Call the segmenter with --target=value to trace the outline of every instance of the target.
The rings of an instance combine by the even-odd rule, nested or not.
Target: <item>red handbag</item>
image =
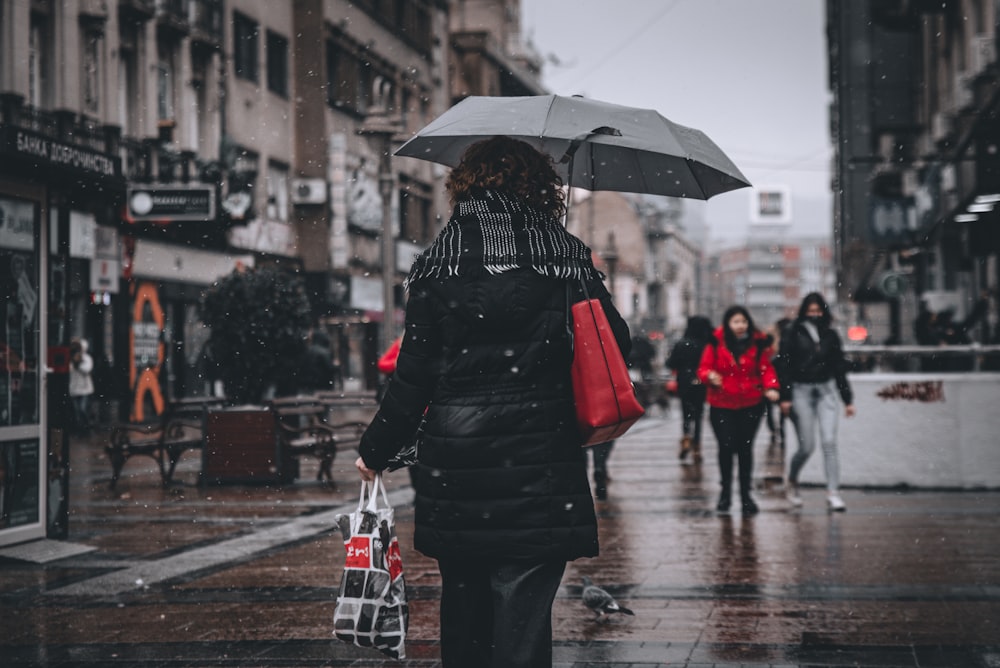
[[[622,436],[645,412],[638,400],[624,360],[601,303],[598,299],[586,299],[572,305],[571,311],[574,353],[571,372],[577,420],[583,439],[584,447],[606,442]]]

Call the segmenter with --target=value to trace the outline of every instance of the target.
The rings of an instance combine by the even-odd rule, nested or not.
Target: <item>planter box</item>
[[[291,472],[288,463],[284,462],[276,433],[274,414],[270,409],[254,406],[244,406],[210,411],[206,415],[205,435],[201,476],[202,484],[244,483],[283,483]]]

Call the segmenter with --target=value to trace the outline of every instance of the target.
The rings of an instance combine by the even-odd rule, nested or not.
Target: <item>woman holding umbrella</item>
[[[414,547],[438,561],[442,579],[441,650],[444,668],[551,666],[551,610],[567,561],[598,553],[597,525],[575,413],[570,374],[572,348],[567,329],[568,305],[583,298],[582,283],[603,305],[623,354],[629,354],[630,334],[593,264],[590,250],[559,223],[565,197],[551,159],[522,141],[496,136],[470,146],[445,183],[455,212],[435,242],[416,260],[409,274],[405,329],[394,375],[378,412],[362,438],[356,464],[363,478],[370,479],[413,439],[423,417],[423,433],[417,463],[412,469],[415,498]]]

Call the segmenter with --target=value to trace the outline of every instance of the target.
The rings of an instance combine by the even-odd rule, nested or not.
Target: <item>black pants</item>
[[[723,496],[731,496],[733,457],[737,456],[741,500],[749,500],[752,487],[753,457],[753,443],[764,412],[764,402],[754,406],[735,410],[710,407],[710,419],[718,444],[718,458]]]
[[[684,436],[690,436],[693,442],[697,443],[701,443],[702,424],[704,409],[705,391],[700,392],[684,393],[680,396],[682,412],[682,432]]]
[[[442,667],[450,668],[552,668],[552,637],[551,608],[565,569],[565,561],[543,562],[480,562],[441,559],[438,563],[442,578],[441,621],[441,645]]]

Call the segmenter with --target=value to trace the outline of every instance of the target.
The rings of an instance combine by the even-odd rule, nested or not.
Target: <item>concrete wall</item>
[[[1000,488],[1000,373],[940,373],[900,374],[854,374],[850,378],[855,394],[856,417],[840,420],[839,444],[842,486],[893,486],[902,484],[917,487],[976,488]],[[818,446],[800,476],[800,482],[823,484],[825,480],[822,454]],[[790,443],[786,456],[790,458],[798,442],[789,435]]]

